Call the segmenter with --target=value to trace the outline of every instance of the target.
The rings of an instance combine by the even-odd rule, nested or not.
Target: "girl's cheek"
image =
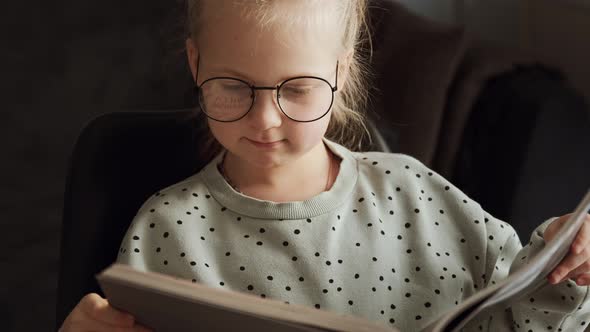
[[[300,144],[306,147],[314,146],[322,140],[326,131],[327,127],[327,122],[321,120],[315,122],[303,123],[297,123],[297,127],[292,134],[296,141]]]
[[[222,123],[216,122],[212,120],[208,120],[209,127],[215,138],[221,143],[230,143],[230,141],[237,139],[239,136],[239,132],[232,123]]]

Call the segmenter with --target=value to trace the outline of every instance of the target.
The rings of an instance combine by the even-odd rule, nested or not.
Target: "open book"
[[[97,275],[100,286],[112,306],[130,313],[135,316],[138,322],[157,331],[217,331],[244,330],[285,332],[308,331],[330,331],[357,332],[364,331],[386,332],[396,331],[390,327],[355,316],[345,315],[295,304],[288,304],[277,300],[261,298],[255,295],[219,289],[158,273],[137,271],[126,265],[114,264]],[[483,289],[434,321],[425,331],[457,331],[482,311],[500,306],[507,307],[513,302],[534,291],[546,283],[546,278],[569,251],[570,247],[590,208],[590,189],[582,201],[554,239],[526,264],[503,280],[492,286]]]

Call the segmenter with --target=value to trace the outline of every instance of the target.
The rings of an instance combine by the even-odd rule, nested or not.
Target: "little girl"
[[[524,249],[512,226],[493,217],[453,185],[409,155],[351,152],[357,148],[364,129],[358,109],[363,108],[367,89],[362,45],[367,35],[367,0],[189,0],[189,37],[186,42],[187,55],[197,89],[200,108],[206,115],[211,134],[222,148],[202,171],[153,195],[141,206],[120,247],[118,261],[142,270],[159,272],[221,288],[342,313],[356,315],[405,331],[418,331],[477,291],[504,279],[509,272],[523,265],[549,241],[569,216],[548,219],[535,230]],[[590,217],[563,262],[549,278],[550,283],[506,310],[487,312],[465,327],[464,331],[583,331],[590,317],[588,304]],[[129,315],[116,310],[97,294],[86,295],[63,323],[62,331],[108,331],[117,326],[123,331],[144,330]]]

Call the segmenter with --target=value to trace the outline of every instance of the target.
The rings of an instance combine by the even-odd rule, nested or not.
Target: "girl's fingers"
[[[571,271],[563,278],[561,279],[566,280],[564,279],[569,278],[573,280],[577,280],[579,277],[584,275],[588,273],[590,273],[590,260],[587,260],[577,267]]]
[[[129,326],[117,326],[106,323],[107,322],[97,320],[89,316],[86,313],[82,312],[83,317],[81,317],[83,321],[83,327],[84,331],[103,332],[153,332],[142,325],[136,324]]]
[[[134,317],[131,315],[118,310],[109,305],[108,301],[97,294],[93,293],[85,296],[80,303],[82,312],[90,318],[107,324],[112,326],[127,327],[132,327],[134,324]]]
[[[572,244],[571,248],[573,253],[577,254],[581,252],[586,247],[590,246],[590,215],[586,214],[585,222],[584,223],[577,234]]]
[[[590,259],[590,247],[586,247],[580,254],[576,255],[572,253],[568,253],[568,254],[561,262],[551,273],[549,276],[549,281],[554,284],[560,282],[568,277],[572,271],[573,271],[580,266],[582,271],[585,267],[581,267],[584,263]]]
[[[88,314],[84,313],[82,314],[86,315],[84,322],[84,328],[90,331],[102,332],[105,331],[113,331],[116,329],[120,331],[122,331],[128,328],[124,327],[115,327],[102,321],[97,320],[88,316]]]
[[[74,331],[113,332],[149,332],[152,331],[134,322],[134,317],[131,315],[116,309],[110,306],[107,300],[95,293],[91,293],[83,297],[76,307],[72,311],[64,321],[59,331],[70,332]]]
[[[584,274],[577,276],[575,279],[576,284],[580,286],[585,286],[590,285],[590,274]]]

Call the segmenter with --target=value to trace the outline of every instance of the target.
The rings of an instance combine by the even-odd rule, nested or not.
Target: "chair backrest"
[[[203,122],[193,110],[120,112],[102,115],[90,121],[80,134],[70,158],[64,198],[63,219],[59,268],[58,294],[56,312],[56,323],[59,327],[64,319],[82,297],[89,292],[101,293],[94,276],[116,260],[117,250],[128,227],[139,208],[150,195],[193,174],[205,165],[199,158],[203,146],[199,141],[200,126]]]

